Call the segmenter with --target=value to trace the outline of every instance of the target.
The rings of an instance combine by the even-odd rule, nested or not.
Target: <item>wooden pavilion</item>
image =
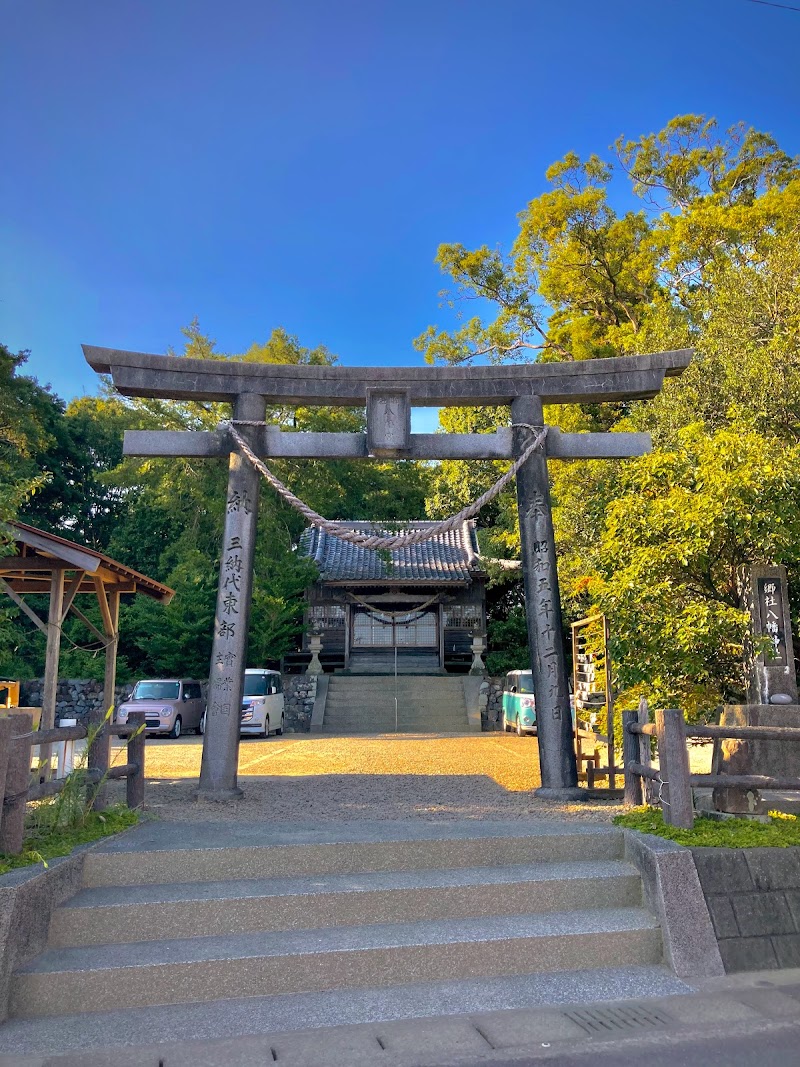
[[[116,665],[119,634],[119,608],[121,595],[143,594],[167,605],[175,594],[172,589],[94,550],[20,522],[12,521],[4,524],[4,532],[13,544],[12,554],[0,557],[0,587],[46,637],[47,643],[42,707],[41,728],[48,729],[54,726],[62,625],[71,611],[104,647],[105,665],[103,710],[113,705],[116,679]],[[87,594],[97,599],[102,621],[102,631],[77,607],[77,597]],[[48,609],[46,622],[25,600],[25,595],[48,596]]]

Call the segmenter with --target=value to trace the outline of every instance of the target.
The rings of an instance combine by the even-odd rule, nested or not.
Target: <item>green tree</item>
[[[695,360],[682,378],[667,381],[660,397],[649,403],[547,409],[547,420],[569,430],[642,429],[651,431],[657,451],[639,461],[552,464],[551,478],[565,615],[574,618],[599,605],[610,614],[621,685],[633,694],[645,684],[657,698],[697,707],[742,693],[741,648],[744,622],[735,575],[746,562],[783,561],[790,567],[792,597],[800,603],[800,591],[794,549],[797,492],[792,472],[800,424],[800,168],[770,136],[738,125],[724,133],[702,115],[676,117],[659,133],[617,142],[614,159],[566,157],[547,172],[551,188],[530,202],[520,216],[520,232],[510,252],[443,245],[437,259],[455,285],[449,304],[478,300],[490,311],[448,331],[431,326],[414,342],[430,361],[581,359],[694,346]],[[442,514],[494,479],[496,465],[444,464],[433,474],[429,510]],[[494,555],[517,555],[519,539],[513,494],[501,495],[484,541]],[[610,204],[613,184],[627,180],[643,207],[620,214]],[[507,632],[495,627],[494,636],[518,648],[511,614]],[[446,419],[467,426],[474,416],[448,410]],[[489,423],[504,425],[508,413],[497,413]]]
[[[0,521],[15,517],[22,504],[47,483],[47,473],[38,468],[36,459],[51,443],[48,424],[56,420],[50,416],[57,414],[59,402],[48,390],[41,387],[36,380],[18,373],[28,359],[29,352],[12,353],[5,345],[0,344]]]

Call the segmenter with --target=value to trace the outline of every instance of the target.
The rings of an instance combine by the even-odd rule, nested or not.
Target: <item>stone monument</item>
[[[751,617],[751,633],[746,651],[748,704],[725,706],[720,721],[723,726],[800,727],[800,708],[793,645],[786,567],[774,565],[761,565],[750,567],[746,577],[745,593]],[[719,769],[722,773],[764,775],[775,777],[800,777],[800,742],[773,740],[727,740],[722,743]],[[715,789],[714,804],[716,810],[756,814],[766,809],[756,790]]]

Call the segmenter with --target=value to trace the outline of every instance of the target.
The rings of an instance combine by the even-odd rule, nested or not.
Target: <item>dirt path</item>
[[[234,806],[194,802],[192,795],[200,770],[201,738],[187,737],[177,742],[159,739],[147,740],[147,807],[163,818],[190,820],[228,819],[233,814],[243,819],[310,820],[427,818],[432,819],[496,819],[565,817],[606,821],[621,808],[616,803],[601,801],[560,806],[536,800],[531,793],[539,785],[537,740],[501,734],[461,735],[390,735],[340,738],[292,735],[265,740],[242,739],[239,758],[239,780],[246,796]]]

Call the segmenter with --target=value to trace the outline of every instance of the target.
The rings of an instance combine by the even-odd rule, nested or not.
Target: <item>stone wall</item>
[[[504,679],[500,677],[486,677],[483,681],[481,688],[480,704],[482,723],[483,732],[502,731],[502,696]]]
[[[56,704],[56,718],[77,718],[79,722],[86,722],[92,710],[103,711],[103,682],[95,680],[73,680],[65,679],[58,682]],[[309,732],[317,682],[314,675],[283,675],[285,699],[285,727],[288,732]],[[20,705],[26,707],[42,707],[43,679],[21,682]],[[115,707],[132,692],[132,684],[115,687]]]
[[[742,849],[718,848],[692,848],[695,864],[714,928],[721,956],[727,973],[750,970],[800,967],[800,847],[776,848],[761,847]]]
[[[56,698],[56,722],[61,718],[77,718],[79,722],[86,722],[92,710],[101,711],[103,702],[103,682],[96,680],[75,680],[63,679],[58,682]],[[43,678],[21,682],[20,693],[20,705],[24,707],[42,707]],[[131,692],[132,685],[122,685],[115,688],[115,707]]]
[[[317,688],[317,679],[315,675],[301,674],[283,674],[285,713],[285,732],[309,732],[311,727],[311,720]]]

